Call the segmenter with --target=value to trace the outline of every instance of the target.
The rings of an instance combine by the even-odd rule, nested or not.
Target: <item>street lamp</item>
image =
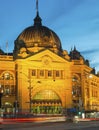
[[[21,72],[19,73],[21,73],[26,77],[27,77],[29,85],[28,89],[29,91],[29,111],[31,114],[32,106],[32,91],[34,87],[30,84],[34,81],[30,80],[32,79],[28,77],[25,73]],[[42,83],[39,81],[37,81],[37,83]]]
[[[28,86],[29,94],[29,110],[31,114],[32,106],[32,92],[33,88],[31,84],[32,83],[31,79],[28,80],[29,84],[29,88]],[[37,81],[37,83],[42,83],[39,81]]]

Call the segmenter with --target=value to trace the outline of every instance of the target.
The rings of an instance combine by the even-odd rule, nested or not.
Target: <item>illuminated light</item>
[[[92,78],[93,77],[91,73],[89,76],[89,78]]]

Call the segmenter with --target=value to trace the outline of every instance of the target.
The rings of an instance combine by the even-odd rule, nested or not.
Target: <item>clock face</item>
[[[44,65],[49,65],[51,62],[51,58],[48,56],[44,56],[42,60],[42,61]]]
[[[49,60],[47,59],[45,59],[44,62],[45,65],[48,65],[49,64]]]

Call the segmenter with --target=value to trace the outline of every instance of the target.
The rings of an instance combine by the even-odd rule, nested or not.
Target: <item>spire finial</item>
[[[34,21],[34,26],[41,26],[42,25],[41,21],[43,20],[39,17],[38,4],[38,0],[36,0],[36,13],[37,13],[35,18]]]
[[[38,14],[38,0],[36,0],[36,8]]]
[[[74,50],[76,50],[76,46],[74,44]]]

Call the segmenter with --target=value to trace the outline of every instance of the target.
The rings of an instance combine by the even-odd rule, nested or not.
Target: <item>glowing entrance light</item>
[[[41,91],[37,93],[36,92],[36,96],[35,94],[32,101],[34,107],[33,108],[33,113],[38,114],[38,113],[41,114],[61,114],[62,112],[62,105],[60,97],[53,91],[51,90],[43,90]]]

